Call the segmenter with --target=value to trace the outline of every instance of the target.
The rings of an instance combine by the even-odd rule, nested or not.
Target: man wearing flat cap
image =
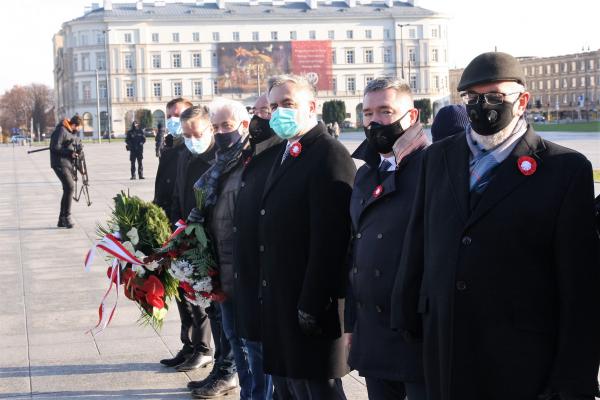
[[[593,182],[591,164],[582,154],[541,139],[525,121],[524,116],[529,97],[518,60],[507,54],[494,52],[479,55],[465,68],[459,86],[471,124],[464,132],[430,146],[424,157],[412,215],[408,226],[403,254],[393,293],[391,324],[409,340],[422,340],[428,400],[593,400],[598,393],[598,369],[600,354],[600,278],[599,241],[594,229]]]

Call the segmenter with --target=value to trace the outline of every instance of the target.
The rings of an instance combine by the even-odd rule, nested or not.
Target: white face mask
[[[213,136],[211,132],[207,130],[202,135],[199,139],[192,137],[190,138],[184,137],[184,141],[186,146],[192,154],[201,154],[208,150],[212,142]]]
[[[180,119],[179,117],[171,117],[167,119],[166,126],[168,131],[174,136],[178,136],[182,134],[182,129]]]

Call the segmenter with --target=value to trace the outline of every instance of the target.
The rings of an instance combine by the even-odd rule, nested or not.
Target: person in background
[[[156,157],[160,157],[160,151],[163,145],[164,139],[164,129],[162,123],[159,122],[157,125],[155,140],[155,149]]]
[[[469,120],[465,106],[461,104],[459,105],[449,105],[441,108],[436,115],[431,126],[431,131],[432,141],[436,142],[445,138],[465,131],[469,125]]]
[[[136,166],[136,159],[137,161],[139,179],[145,179],[143,175],[143,146],[146,140],[144,133],[137,121],[133,121],[130,130],[126,133],[126,137],[125,141],[126,145],[126,149],[130,152],[131,172],[131,180],[135,180]]]
[[[60,211],[57,226],[71,229],[74,225],[71,219],[71,208],[75,184],[73,174],[73,166],[74,160],[77,156],[77,149],[78,133],[83,125],[83,120],[78,115],[74,115],[70,120],[64,119],[57,125],[51,136],[50,145],[50,161],[51,167],[59,179],[62,185],[63,192],[60,205]]]

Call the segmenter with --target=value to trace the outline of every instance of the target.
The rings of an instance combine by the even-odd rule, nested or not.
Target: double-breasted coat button
[[[472,241],[471,237],[467,236],[466,236],[462,238],[462,244],[466,246],[470,245],[472,242]]]
[[[377,236],[377,239],[382,239],[383,236],[380,232]]]
[[[267,286],[267,281],[265,280],[262,281],[262,286],[265,287]]]
[[[357,239],[360,239],[362,237],[361,233],[357,233],[356,236]]]
[[[382,312],[382,308],[378,305],[376,305],[376,307],[375,307],[377,312],[380,313]]]
[[[354,267],[353,269],[353,273],[356,274],[358,273],[358,271],[357,267]]]
[[[240,185],[242,188],[245,187],[245,183],[243,180],[240,184]]]
[[[375,272],[375,277],[380,277],[381,273],[379,269],[375,269],[374,274]]]
[[[236,233],[237,231],[237,227],[234,226],[233,228],[233,232]]]
[[[267,213],[266,212],[265,209],[261,209],[260,211],[260,215],[263,216]]]
[[[234,276],[233,274],[234,279],[238,279],[238,273],[236,272],[234,272]]]
[[[466,290],[467,289],[467,285],[466,282],[462,281],[457,281],[456,286],[457,290],[462,291]]]
[[[264,245],[260,245],[259,248],[259,252],[264,252],[265,248]]]

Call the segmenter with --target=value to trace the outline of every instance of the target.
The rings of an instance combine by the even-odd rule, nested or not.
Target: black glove
[[[126,150],[129,151],[130,149],[128,145],[126,145]]]
[[[319,325],[318,325],[316,317],[312,315],[301,310],[298,310],[298,320],[300,328],[303,334],[307,336],[319,336],[323,334],[323,332]]]
[[[195,223],[204,224],[205,218],[202,212],[202,211],[195,207],[194,207],[188,216],[186,222],[189,223]]]

